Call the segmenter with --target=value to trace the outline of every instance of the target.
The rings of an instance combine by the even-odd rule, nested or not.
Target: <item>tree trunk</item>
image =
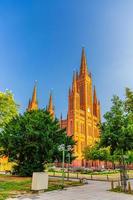
[[[116,167],[115,164],[115,163],[116,162],[112,161],[112,167],[114,171]]]
[[[126,192],[127,184],[127,175],[125,162],[124,157],[124,155],[121,155],[120,168],[120,174],[121,186],[123,191]]]

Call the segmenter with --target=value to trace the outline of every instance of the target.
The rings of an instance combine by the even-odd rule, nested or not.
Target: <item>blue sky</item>
[[[27,108],[28,101],[31,96],[35,80],[38,80],[38,99],[40,107],[45,107],[48,101],[50,90],[53,90],[54,101],[57,117],[62,111],[64,118],[67,111],[67,103],[68,89],[71,84],[72,78],[73,69],[79,69],[80,63],[81,51],[82,45],[86,49],[88,68],[92,73],[93,77],[93,82],[96,86],[98,96],[101,102],[102,110],[103,115],[111,106],[110,100],[113,94],[117,94],[123,99],[125,86],[133,89],[133,0],[66,0],[25,0],[21,1],[15,0],[0,0],[0,90],[3,91],[7,88],[13,91],[16,101],[21,105],[21,112]]]

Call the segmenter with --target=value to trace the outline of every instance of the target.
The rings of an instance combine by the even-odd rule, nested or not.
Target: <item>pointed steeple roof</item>
[[[31,100],[29,98],[29,101],[27,111],[30,111],[31,105]]]
[[[52,94],[53,93],[50,93],[49,102],[48,109],[50,110],[54,109],[53,108],[52,95]]]
[[[89,73],[88,72],[86,59],[85,50],[83,46],[82,50],[81,61],[80,71],[80,75],[85,74]]]
[[[72,87],[73,91],[75,91],[76,93],[77,89],[77,85],[76,78],[76,74],[74,70],[73,75],[73,82]]]
[[[48,112],[52,115],[50,116],[54,117],[54,109],[52,97],[52,91],[50,94],[48,108]]]
[[[78,71],[76,71],[76,80],[78,80],[79,76]]]
[[[93,113],[97,118],[98,114],[98,102],[96,93],[96,89],[94,85],[93,99]]]
[[[60,128],[62,128],[62,114],[61,112],[60,119]]]
[[[100,100],[98,100],[98,105],[100,105]]]
[[[60,116],[60,121],[62,121],[62,112]]]
[[[94,103],[97,104],[97,100],[96,89],[94,85],[94,87],[93,100]]]
[[[69,86],[69,97],[71,94],[71,88]]]
[[[37,103],[37,83],[36,81],[34,87],[32,97],[31,103],[32,102],[36,103],[35,102]]]
[[[33,91],[32,98],[29,102],[28,109],[29,111],[33,110],[37,110],[38,108],[37,95],[37,86],[35,81],[35,85]]]

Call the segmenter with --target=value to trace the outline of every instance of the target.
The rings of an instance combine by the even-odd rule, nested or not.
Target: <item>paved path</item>
[[[37,196],[30,196],[17,198],[15,199],[14,197],[14,200],[36,200],[133,200],[133,195],[126,194],[113,192],[108,191],[106,190],[110,189],[110,183],[106,182],[92,181],[88,181],[88,184],[83,186],[79,186],[71,188],[65,189],[67,190],[55,191],[43,193]],[[133,183],[132,181],[132,185],[133,187]]]

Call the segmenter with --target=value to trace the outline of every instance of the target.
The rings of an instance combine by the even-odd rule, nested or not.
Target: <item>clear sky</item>
[[[38,101],[40,107],[44,107],[48,103],[49,93],[52,88],[57,117],[62,111],[64,118],[67,111],[67,103],[68,89],[71,84],[73,69],[79,69],[80,64],[81,50],[83,45],[86,49],[88,68],[92,73],[93,77],[93,82],[96,86],[98,96],[101,102],[102,110],[103,115],[110,107],[110,99],[114,93],[123,98],[125,86],[133,89],[133,0],[24,0],[20,1],[16,0],[0,0],[0,90],[3,91],[7,88],[13,91],[16,101],[21,105],[21,112],[27,108],[28,101],[31,96],[35,80],[38,80]]]

